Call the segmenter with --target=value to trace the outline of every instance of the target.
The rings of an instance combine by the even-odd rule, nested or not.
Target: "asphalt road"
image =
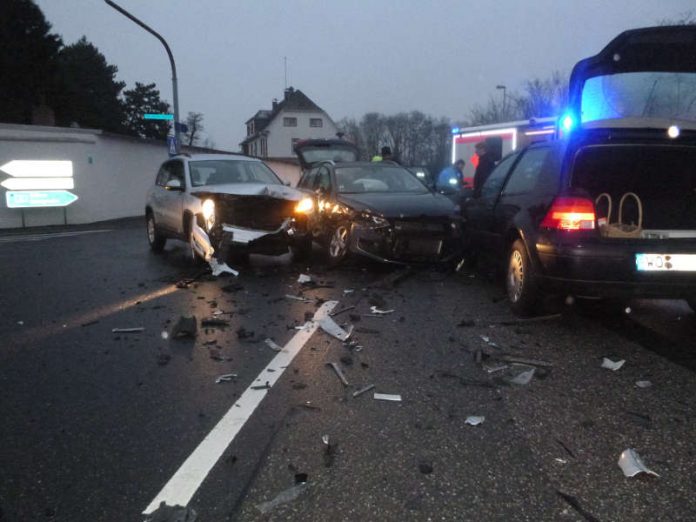
[[[184,244],[173,242],[160,257],[149,253],[141,222],[126,221],[85,227],[0,233],[0,419],[0,521],[137,521],[174,476],[192,492],[187,511],[152,514],[154,521],[195,520],[693,520],[696,509],[696,418],[693,398],[696,393],[696,317],[683,302],[635,302],[629,314],[600,305],[562,310],[563,314],[536,321],[518,321],[508,312],[500,287],[479,274],[410,271],[360,262],[329,271],[319,257],[308,266],[293,264],[286,258],[253,258],[238,277],[213,278],[189,262]],[[335,316],[336,323],[354,327],[349,346],[319,329],[311,335],[295,328],[332,307],[333,312],[356,307]],[[625,477],[616,461],[626,448],[634,448],[659,476]],[[172,338],[179,317],[196,316],[199,330],[194,338]],[[627,361],[618,372],[600,368],[603,357]],[[513,384],[510,380],[533,367],[536,373],[527,385]],[[320,287],[308,288],[296,283],[299,273],[311,274]],[[350,385],[345,387],[327,363],[337,362]],[[536,366],[515,366],[503,358],[535,359]],[[372,393],[400,394],[401,402],[376,400]],[[201,326],[206,317],[227,321],[225,326]],[[263,342],[269,337],[286,349],[279,354]],[[184,462],[192,463],[195,473],[176,474]],[[113,328],[145,328],[139,333],[112,333]],[[299,351],[291,363],[281,362],[293,346]],[[372,318],[371,306],[395,312]],[[353,392],[370,383],[376,388],[354,398]],[[468,416],[486,417],[477,427],[466,423]],[[215,383],[220,374],[237,374],[230,382]],[[223,442],[236,425],[240,428],[230,445]],[[268,381],[271,389],[249,390]],[[651,387],[639,388],[636,381],[651,381]],[[286,499],[271,509],[265,502]],[[213,457],[210,470],[200,463]]]

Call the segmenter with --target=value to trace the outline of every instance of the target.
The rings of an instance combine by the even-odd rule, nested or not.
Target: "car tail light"
[[[596,217],[594,204],[591,199],[570,197],[557,197],[553,202],[551,207],[542,221],[540,227],[563,230],[583,230],[594,229]]]

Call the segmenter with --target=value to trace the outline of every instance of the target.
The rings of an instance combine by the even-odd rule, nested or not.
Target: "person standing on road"
[[[383,146],[381,149],[381,153],[372,157],[371,161],[373,162],[388,161],[392,161],[398,163],[392,154],[391,148],[388,146]]]
[[[475,148],[478,159],[478,165],[477,165],[474,177],[474,197],[479,197],[481,193],[481,188],[491,173],[495,166],[495,163],[492,158],[484,141],[481,141],[476,144]]]
[[[464,187],[463,182],[463,171],[465,163],[463,159],[460,158],[453,164],[443,169],[439,174],[436,183],[436,190],[440,192],[448,194],[461,192]]]

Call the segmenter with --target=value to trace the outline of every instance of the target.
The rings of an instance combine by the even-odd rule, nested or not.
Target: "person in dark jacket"
[[[491,173],[495,166],[495,164],[488,150],[486,143],[484,141],[476,143],[475,150],[478,157],[478,165],[477,165],[474,177],[474,197],[480,197],[481,193],[481,188]]]

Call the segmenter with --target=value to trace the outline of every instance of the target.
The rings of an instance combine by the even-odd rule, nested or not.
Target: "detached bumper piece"
[[[350,248],[352,252],[360,254],[382,262],[407,264],[412,263],[425,263],[444,262],[454,257],[460,250],[461,239],[459,228],[453,229],[450,222],[419,222],[397,221],[391,226],[382,226],[378,227],[361,224],[354,224],[352,230]]]

